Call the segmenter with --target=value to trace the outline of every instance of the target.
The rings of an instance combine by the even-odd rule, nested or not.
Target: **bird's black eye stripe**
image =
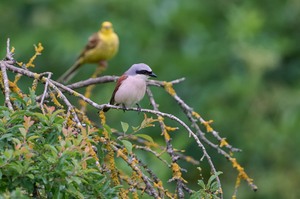
[[[139,74],[149,75],[153,73],[151,71],[143,70],[137,70],[136,73]]]

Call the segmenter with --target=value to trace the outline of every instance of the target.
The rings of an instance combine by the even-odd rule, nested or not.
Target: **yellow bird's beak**
[[[106,21],[102,23],[102,25],[101,30],[104,31],[112,30],[113,28],[113,26],[111,22]]]

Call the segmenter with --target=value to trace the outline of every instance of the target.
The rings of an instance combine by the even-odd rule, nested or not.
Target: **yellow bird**
[[[111,22],[106,21],[102,23],[101,29],[98,32],[93,34],[89,39],[87,44],[84,49],[79,56],[73,66],[69,69],[57,80],[58,82],[67,83],[76,73],[81,66],[86,63],[97,63],[106,67],[108,60],[115,56],[118,51],[119,45],[119,40],[118,36],[114,31],[113,26]]]

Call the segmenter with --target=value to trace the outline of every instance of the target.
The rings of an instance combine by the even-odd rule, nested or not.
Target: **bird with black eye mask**
[[[146,90],[147,85],[146,80],[150,77],[157,77],[152,71],[152,69],[147,65],[143,63],[138,63],[140,64],[135,64],[130,67],[117,81],[116,86],[111,97],[110,102],[111,105],[122,105],[125,111],[125,109],[131,107],[132,107],[135,103],[140,110],[140,108],[138,102],[144,97]],[[109,107],[105,107],[102,111],[106,112],[110,109]]]

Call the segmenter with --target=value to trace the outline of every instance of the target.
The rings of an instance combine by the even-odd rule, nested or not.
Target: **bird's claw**
[[[127,110],[126,106],[123,104],[122,103],[122,108],[124,112]]]
[[[138,111],[138,115],[141,111],[141,106],[137,103],[136,103]]]

